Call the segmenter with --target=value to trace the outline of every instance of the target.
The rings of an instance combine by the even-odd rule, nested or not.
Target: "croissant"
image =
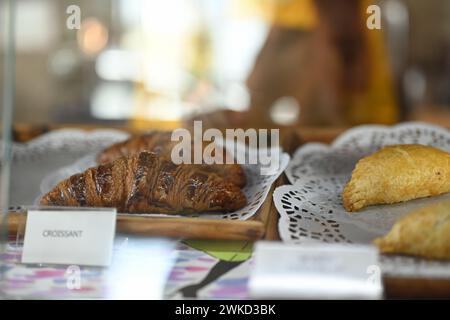
[[[80,174],[76,174],[61,182],[41,199],[41,205],[64,206],[114,207],[120,212],[137,213],[168,213],[215,212],[219,211],[226,212],[234,211],[246,205],[246,198],[240,188],[224,180],[216,174],[203,171],[196,167],[189,165],[175,165],[171,160],[149,152],[142,152],[129,157],[122,157],[106,164],[91,168]]]
[[[412,255],[432,259],[450,259],[450,201],[446,201],[422,208],[407,215],[396,222],[389,233],[383,237],[375,239],[374,242],[379,248],[382,253],[394,253]]]
[[[172,149],[178,142],[175,141],[171,141],[171,132],[155,131],[149,133],[133,137],[125,141],[114,144],[104,150],[98,155],[97,160],[99,164],[110,162],[120,157],[132,155],[144,151],[149,151],[170,158]],[[242,167],[238,164],[218,164],[208,165],[201,165],[203,170],[210,172],[214,172],[226,180],[242,188],[246,183],[246,177]]]
[[[394,145],[385,147],[359,161],[352,173],[352,177],[345,187],[342,194],[344,207],[349,211],[356,211],[367,206],[377,204],[388,204],[406,201],[419,198],[439,195],[450,191],[450,154],[437,148],[415,144],[409,145]]]

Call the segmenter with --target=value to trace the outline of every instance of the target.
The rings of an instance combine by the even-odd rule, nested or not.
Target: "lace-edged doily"
[[[80,146],[90,146],[88,154],[69,165],[57,169],[43,179],[40,185],[40,194],[35,201],[37,205],[42,196],[49,191],[59,182],[74,174],[82,172],[87,169],[97,165],[95,159],[98,152],[108,145],[114,142],[111,137],[103,133],[92,132],[95,136],[95,138],[77,135],[76,144],[71,141],[73,132],[65,133],[61,131],[51,140],[63,140],[56,143],[55,148],[64,147],[61,151],[65,148],[80,148]],[[273,171],[270,175],[261,175],[261,170],[260,165],[243,165],[247,178],[247,183],[243,190],[247,198],[247,204],[244,208],[230,213],[216,214],[201,214],[202,218],[244,220],[248,219],[254,215],[266,199],[272,184],[286,168],[289,162],[290,157],[287,153],[283,153],[281,149],[278,149],[270,151],[280,153],[278,169]],[[250,151],[244,145],[237,145],[237,152],[244,152],[248,154]],[[265,153],[267,150],[262,149],[258,151]],[[198,214],[189,216],[198,217],[201,215]],[[164,216],[174,217],[177,215],[165,215]],[[163,215],[155,213],[158,217]],[[145,214],[151,216],[154,214]],[[84,133],[88,135],[92,133]]]
[[[66,151],[77,154],[85,154],[89,152],[95,152],[110,145],[124,140],[128,138],[129,134],[122,131],[110,129],[97,129],[92,131],[88,131],[76,129],[60,129],[45,134],[25,143],[13,143],[12,147],[13,161],[33,161],[34,159],[44,157],[51,152],[64,152]],[[0,142],[1,147],[2,141]]]
[[[43,178],[54,170],[85,156],[91,152],[95,152],[111,144],[125,139],[130,135],[121,131],[109,129],[104,129],[92,131],[87,131],[76,129],[62,129],[47,133],[25,143],[13,143],[11,147],[12,155],[10,190],[10,211],[20,211],[23,206],[28,206],[33,205],[36,198],[40,193],[40,184]],[[4,142],[0,140],[0,148]]]
[[[397,219],[414,209],[426,204],[450,198],[450,194],[391,205],[372,206],[350,215],[342,206],[341,193],[345,184],[349,179],[356,162],[361,158],[372,153],[384,145],[417,143],[437,147],[450,152],[450,132],[444,128],[422,123],[405,123],[393,127],[379,126],[361,126],[349,130],[336,139],[332,145],[310,143],[298,148],[285,172],[292,185],[285,185],[276,189],[273,196],[275,205],[280,214],[279,231],[283,241],[294,243],[314,242],[369,243],[376,237],[386,233]],[[450,277],[450,263],[395,256],[383,256],[381,260],[383,272],[399,276],[427,276]]]

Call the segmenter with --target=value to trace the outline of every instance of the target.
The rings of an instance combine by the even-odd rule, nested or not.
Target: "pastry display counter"
[[[181,318],[197,310],[206,318],[232,305],[231,300],[256,300],[249,313],[276,308],[276,315],[287,314],[278,301],[294,299],[311,300],[351,299],[378,300],[426,298],[450,298],[450,84],[449,2],[445,0],[421,1],[315,0],[261,1],[245,0],[93,0],[53,1],[4,0],[0,2],[0,133],[0,300],[49,299],[122,299],[175,300],[172,315]],[[222,309],[188,309],[187,300],[195,304],[219,303],[220,298],[228,300]]]
[[[223,298],[243,298],[249,295],[247,284],[250,268],[241,266],[251,264],[252,243],[259,239],[280,241],[279,226],[279,214],[271,197],[269,196],[259,210],[256,216],[246,221],[225,221],[196,218],[175,218],[141,217],[130,218],[126,216],[118,216],[115,250],[131,250],[136,260],[145,259],[145,254],[141,258],[139,253],[134,252],[133,245],[141,249],[141,243],[151,243],[155,237],[168,237],[173,239],[171,250],[180,258],[171,267],[171,272],[162,294],[166,298],[180,297]],[[64,289],[56,289],[55,285],[63,280],[65,267],[45,266],[22,269],[19,264],[10,267],[7,279],[11,274],[16,275],[5,282],[10,284],[8,294],[35,297],[52,297],[52,290],[58,290],[58,297],[87,297],[106,298],[110,291],[100,292],[99,286],[109,286],[105,271],[92,275],[85,289],[75,292],[68,290],[64,293]],[[387,275],[383,277],[385,298],[441,298],[450,296],[450,280],[437,278],[406,276],[398,277]],[[315,128],[301,129],[285,128],[282,132],[283,147],[292,153],[299,145],[320,141],[327,144],[346,129],[327,129]],[[201,262],[203,271],[215,269],[225,273],[231,262],[237,269],[228,275],[223,274],[203,287],[198,285],[197,290],[189,290],[179,287],[183,282],[178,283],[176,270],[194,268]],[[9,219],[10,237],[11,251],[7,255],[10,262],[19,259],[21,246],[16,247],[15,234],[23,234],[25,218],[23,213],[10,213]],[[24,271],[39,274],[49,274],[48,278],[34,277],[32,282],[22,282],[19,278],[24,276]],[[271,195],[276,187],[288,183],[288,179],[283,174],[273,185],[268,195]],[[231,287],[221,287],[223,281],[231,278],[243,279]],[[20,129],[21,137],[33,136],[37,129],[26,130]],[[82,274],[90,275],[93,271],[88,267],[82,267]],[[201,278],[200,274],[192,278],[192,283]],[[185,261],[181,256],[196,256]],[[53,287],[48,287],[47,280],[54,283]],[[127,246],[118,246],[119,242],[126,242]],[[231,256],[235,256],[237,260],[229,260]],[[88,127],[88,132],[97,128]],[[121,274],[127,271],[121,270]]]

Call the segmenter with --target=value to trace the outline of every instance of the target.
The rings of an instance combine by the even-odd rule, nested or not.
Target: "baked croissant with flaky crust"
[[[376,152],[358,161],[350,180],[345,187],[342,195],[344,207],[349,211],[356,211],[366,206],[378,204],[390,204],[420,198],[439,195],[450,191],[450,154],[442,150],[433,147],[415,144],[393,145],[384,147]]]
[[[375,239],[374,242],[379,248],[382,253],[412,255],[432,259],[443,259],[450,260],[450,201],[446,201],[427,206],[413,212],[405,216],[396,222],[388,234],[383,237]]]
[[[177,213],[228,212],[238,210],[246,205],[246,198],[240,188],[226,181],[216,174],[200,170],[199,166],[183,165],[175,165],[170,159],[148,152],[142,152],[129,157],[122,157],[106,164],[91,168],[82,173],[74,175],[61,182],[41,199],[41,205],[60,206],[114,207],[120,212],[135,213]]]
[[[171,132],[157,131],[132,137],[127,140],[112,145],[104,150],[98,155],[97,160],[99,164],[107,163],[123,156],[128,156],[136,154],[143,151],[150,151],[170,159],[172,150],[172,148],[179,142],[175,141],[171,141]],[[238,164],[214,164],[210,165],[204,164],[200,165],[204,171],[216,173],[227,181],[232,183],[242,188],[246,183],[246,177],[243,168]],[[225,153],[223,156],[225,162]],[[192,153],[194,149],[192,146]]]

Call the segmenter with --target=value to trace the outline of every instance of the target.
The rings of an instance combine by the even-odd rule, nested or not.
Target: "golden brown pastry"
[[[388,204],[406,201],[414,199],[442,194],[450,191],[450,154],[434,147],[415,144],[408,145],[394,145],[385,147],[369,156],[360,159],[352,173],[351,179],[344,188],[342,196],[344,206],[348,212],[356,211],[364,207],[377,204]]]
[[[375,239],[374,243],[377,245],[382,253],[393,253],[410,255],[433,259],[450,259],[450,201],[446,201],[425,207],[407,215],[396,222],[389,233],[383,237]]]
[[[170,158],[172,149],[178,142],[171,141],[171,132],[159,131],[156,131],[133,137],[125,141],[114,144],[101,152],[97,158],[97,162],[100,164],[104,164],[113,161],[119,157],[133,155],[143,151],[149,151]],[[226,180],[242,188],[246,183],[246,177],[243,168],[238,164],[218,164],[208,165],[201,165],[203,170],[210,172],[214,172]]]
[[[204,172],[197,167],[186,165],[176,165],[170,160],[150,152],[142,152],[133,156],[120,158],[112,162],[89,169],[82,173],[74,175],[61,182],[41,199],[41,205],[62,206],[114,207],[120,212],[139,213],[158,213],[225,212],[234,211],[246,205],[246,197],[238,187],[225,181],[216,174]]]

